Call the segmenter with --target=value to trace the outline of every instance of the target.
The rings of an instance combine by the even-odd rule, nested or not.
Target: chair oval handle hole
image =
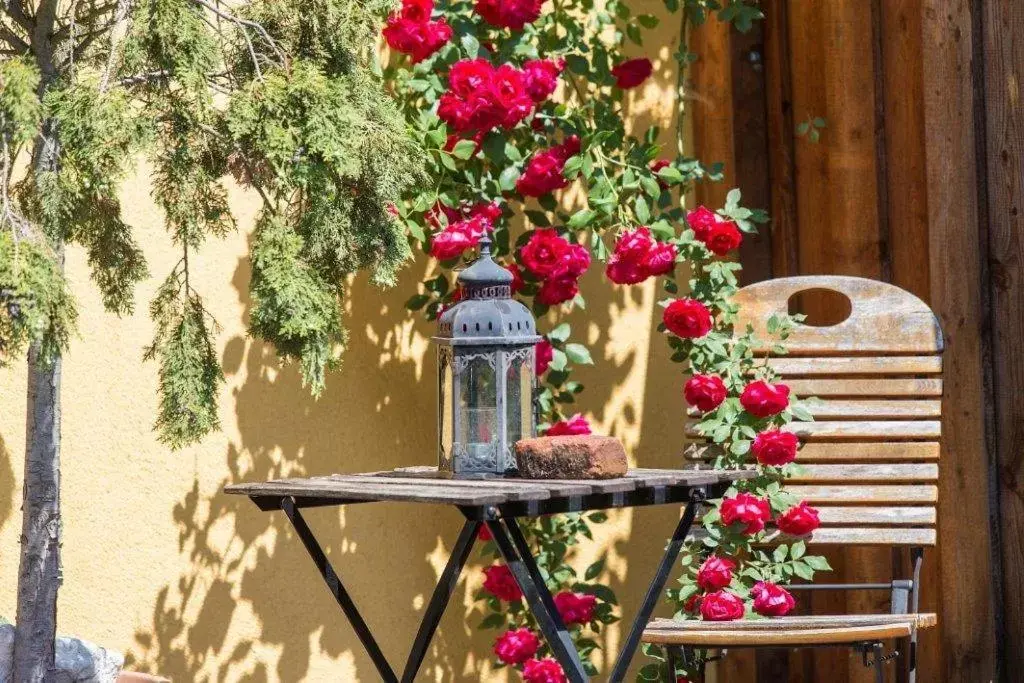
[[[823,288],[810,288],[796,292],[790,296],[787,302],[788,314],[793,315],[804,315],[803,325],[814,327],[828,327],[837,325],[847,320],[852,312],[852,302],[848,296],[839,291]]]

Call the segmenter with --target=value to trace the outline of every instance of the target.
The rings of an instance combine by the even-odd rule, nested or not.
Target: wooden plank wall
[[[1024,189],[1024,116],[1020,92],[1024,66],[1024,3],[1011,0],[761,0],[767,19],[746,36],[712,22],[694,31],[690,45],[701,57],[693,72],[695,153],[704,161],[725,161],[727,181],[772,212],[771,234],[746,245],[742,254],[747,282],[791,274],[829,273],[858,275],[890,281],[924,298],[940,316],[946,336],[943,456],[938,549],[926,556],[922,608],[939,612],[940,625],[922,637],[919,680],[976,683],[1019,680],[1024,663],[1024,529],[1024,277],[1024,236],[1019,207]],[[846,651],[732,654],[714,677],[721,683],[752,681],[872,681],[872,674]],[[836,580],[879,580],[907,570],[905,557],[886,549],[858,549],[832,554]],[[865,595],[815,597],[814,612],[885,610],[885,597]],[[818,144],[794,133],[798,122],[819,116],[828,121]],[[699,188],[697,201],[720,206],[725,189]],[[809,313],[827,318],[835,312],[808,303]]]

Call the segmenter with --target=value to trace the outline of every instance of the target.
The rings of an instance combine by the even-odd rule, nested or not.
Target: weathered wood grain
[[[836,377],[848,375],[932,375],[941,373],[942,365],[941,356],[886,356],[801,358],[785,356],[767,359],[767,365],[788,378],[812,376],[825,376]]]
[[[820,520],[824,526],[837,525],[897,525],[901,526],[910,525],[926,526],[936,524],[936,508],[920,506],[916,507],[899,507],[895,506],[875,507],[867,507],[861,506],[847,507],[827,505],[818,506]]]
[[[802,465],[788,481],[798,483],[810,481],[817,482],[827,481],[858,482],[899,481],[905,482],[916,481],[937,481],[939,474],[938,464],[874,464],[846,464],[838,465],[828,464]]]
[[[938,497],[938,487],[931,485],[866,485],[862,486],[852,485],[790,485],[785,489],[795,496],[810,503],[925,503],[935,503]]]
[[[853,462],[921,461],[938,460],[940,455],[940,446],[938,442],[872,442],[857,444],[841,443],[816,442],[804,444],[797,455],[800,463],[848,461]],[[690,461],[713,461],[721,452],[721,448],[712,444],[693,443],[687,446],[683,456]]]
[[[987,176],[987,259],[989,264],[992,383],[995,457],[991,465],[998,474],[998,518],[1001,532],[1002,596],[996,599],[1002,610],[1004,673],[1024,672],[1024,648],[1013,645],[1024,643],[1024,460],[1024,403],[1020,394],[1024,384],[1024,186],[1024,112],[1021,91],[1024,74],[1024,4],[1014,0],[992,0],[981,3],[983,13],[986,168]]]
[[[843,378],[834,380],[816,379],[797,379],[784,381],[797,397],[857,397],[866,396],[878,398],[895,397],[937,397],[942,395],[942,380],[934,378],[928,379],[909,379],[905,378],[883,379],[860,379]]]
[[[936,544],[937,534],[935,528],[877,528],[873,527],[859,528],[833,527],[821,527],[802,539],[817,546],[827,545],[872,546],[932,546]],[[783,534],[776,532],[766,536],[764,540],[765,544],[776,544],[783,541],[788,542],[796,540]]]

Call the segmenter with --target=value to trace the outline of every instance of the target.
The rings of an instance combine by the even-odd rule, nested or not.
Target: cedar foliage
[[[175,448],[194,442],[218,426],[216,401],[223,379],[215,344],[217,328],[189,274],[205,243],[236,229],[223,180],[229,174],[256,193],[262,203],[251,245],[251,334],[274,345],[282,359],[296,362],[313,394],[323,392],[328,371],[337,365],[346,340],[341,303],[350,275],[367,269],[374,283],[388,287],[411,252],[402,228],[386,208],[426,179],[421,150],[408,134],[403,117],[384,92],[377,74],[375,43],[383,17],[396,4],[391,0],[260,0],[230,4],[192,0],[91,3],[87,12],[55,18],[53,64],[34,64],[30,31],[19,36],[19,19],[9,9],[0,38],[16,54],[0,62],[0,131],[3,141],[3,214],[0,218],[0,364],[22,354],[29,344],[41,344],[48,359],[65,350],[74,333],[75,304],[61,270],[59,253],[65,243],[83,246],[106,309],[119,315],[133,312],[135,285],[150,275],[146,260],[121,212],[118,189],[142,153],[152,166],[152,192],[181,259],[163,280],[149,309],[156,333],[144,356],[159,365],[160,405],[155,424],[161,439]],[[35,165],[43,140],[50,140],[58,162],[48,167]]]

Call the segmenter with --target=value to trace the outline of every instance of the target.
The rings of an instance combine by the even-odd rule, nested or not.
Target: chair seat
[[[643,633],[642,642],[661,645],[677,645],[711,647],[799,646],[804,645],[855,643],[909,637],[914,628],[928,628],[937,625],[937,616],[932,613],[897,615],[824,615],[790,616],[767,619],[718,622],[692,620],[684,621],[657,619],[651,621]]]

